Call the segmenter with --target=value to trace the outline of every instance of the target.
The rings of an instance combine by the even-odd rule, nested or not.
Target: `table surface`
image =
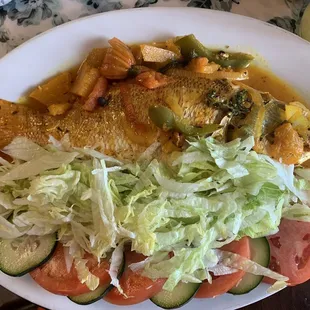
[[[132,7],[161,6],[189,6],[199,7],[203,9],[214,9],[228,11],[260,19],[272,23],[292,32],[299,34],[299,27],[302,14],[310,0],[242,0],[238,1],[228,0],[125,0],[118,1],[114,0],[34,0],[30,1],[26,0],[14,0],[3,6],[0,1],[0,58],[14,48],[30,38],[48,29],[59,25],[63,23],[80,17],[102,12],[118,9],[124,9]],[[270,309],[285,310],[301,310],[310,309],[310,281],[302,285],[292,288],[288,288],[264,300],[243,308],[241,310],[266,310]],[[1,287],[0,289],[0,309],[4,310],[9,309],[24,310],[29,309],[37,309],[36,306],[22,299]]]

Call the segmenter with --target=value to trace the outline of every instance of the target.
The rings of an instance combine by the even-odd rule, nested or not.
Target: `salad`
[[[0,269],[11,276],[19,276],[29,272],[33,279],[44,288],[53,293],[69,296],[72,301],[82,304],[87,304],[102,298],[111,303],[121,305],[135,304],[149,298],[162,308],[173,308],[183,305],[195,295],[199,298],[213,297],[228,291],[233,294],[244,294],[255,288],[264,278],[275,284],[270,288],[276,290],[288,285],[295,285],[309,280],[309,208],[306,204],[309,199],[309,169],[285,165],[252,150],[254,143],[253,137],[222,143],[211,137],[190,139],[188,148],[183,152],[176,153],[166,162],[156,159],[155,155],[160,145],[156,143],[150,146],[136,163],[125,164],[92,149],[71,147],[68,136],[60,142],[51,138],[51,144],[43,148],[22,136],[17,138],[2,151],[14,158],[13,162],[1,160],[1,219]]]

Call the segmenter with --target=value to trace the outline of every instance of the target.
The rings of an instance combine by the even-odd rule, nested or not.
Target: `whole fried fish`
[[[98,108],[93,112],[84,111],[81,104],[75,103],[67,113],[57,117],[49,115],[48,112],[42,112],[30,108],[26,105],[9,103],[0,100],[0,148],[6,145],[17,136],[24,136],[41,145],[46,145],[50,135],[59,140],[68,132],[72,146],[81,147],[97,147],[100,151],[120,159],[134,160],[152,143],[160,138],[159,130],[151,121],[148,115],[148,108],[155,105],[162,105],[170,107],[181,119],[185,119],[191,124],[197,126],[212,123],[219,123],[224,116],[224,112],[207,105],[206,99],[211,90],[224,97],[230,98],[235,90],[233,85],[225,80],[212,80],[197,78],[176,77],[169,85],[154,90],[150,90],[135,84],[127,84],[125,93],[121,88],[121,84],[117,84],[111,87],[108,94],[109,102],[107,106]]]

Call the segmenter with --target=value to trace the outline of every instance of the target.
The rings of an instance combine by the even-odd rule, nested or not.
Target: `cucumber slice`
[[[199,283],[189,283],[179,282],[172,292],[167,291],[163,290],[154,296],[150,299],[153,303],[160,307],[164,309],[174,309],[178,308],[182,306],[188,302],[193,298],[195,294],[198,290],[201,284]]]
[[[101,285],[96,289],[93,291],[88,292],[77,296],[68,296],[69,299],[73,302],[80,305],[88,305],[93,303],[103,298],[110,290],[114,288],[114,287],[109,281],[109,283]],[[124,271],[125,267],[125,255],[123,255],[123,260],[118,275],[119,279],[122,275]],[[109,255],[107,259],[111,258],[110,257]]]
[[[75,303],[81,305],[88,305],[93,303],[103,298],[104,295],[110,291],[113,287],[110,283],[107,283],[107,284],[99,286],[98,288],[93,291],[88,292],[77,296],[73,296],[69,297],[68,298]]]
[[[0,270],[8,275],[18,277],[23,275],[33,270],[47,261],[51,257],[53,253],[56,248],[57,243],[56,238],[56,234],[49,234],[51,235],[39,236],[25,236],[14,239],[0,239]]]
[[[263,238],[251,239],[250,240],[251,260],[259,264],[264,267],[268,267],[270,259],[270,249],[269,244],[266,238],[262,237]],[[263,279],[263,276],[254,275],[249,273],[246,273],[239,283],[228,292],[232,294],[237,295],[245,294],[249,292],[258,286]]]

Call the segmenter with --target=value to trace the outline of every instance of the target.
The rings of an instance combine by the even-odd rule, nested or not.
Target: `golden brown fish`
[[[24,136],[42,145],[48,144],[49,135],[59,139],[68,133],[73,146],[82,147],[86,146],[95,147],[109,155],[124,159],[135,159],[149,145],[157,139],[160,139],[159,131],[149,119],[148,108],[154,105],[166,105],[182,118],[187,119],[192,125],[199,126],[210,123],[219,123],[223,116],[223,112],[208,106],[206,102],[207,94],[212,90],[228,98],[234,91],[232,86],[228,81],[220,80],[211,80],[196,78],[175,77],[173,82],[166,86],[154,90],[150,90],[134,84],[126,84],[122,91],[119,83],[115,85],[109,91],[109,104],[104,107],[100,107],[91,113],[83,110],[81,105],[77,103],[64,115],[55,117],[50,115],[46,112],[42,112],[32,109],[25,105],[0,102],[0,147],[7,145],[15,136]]]

